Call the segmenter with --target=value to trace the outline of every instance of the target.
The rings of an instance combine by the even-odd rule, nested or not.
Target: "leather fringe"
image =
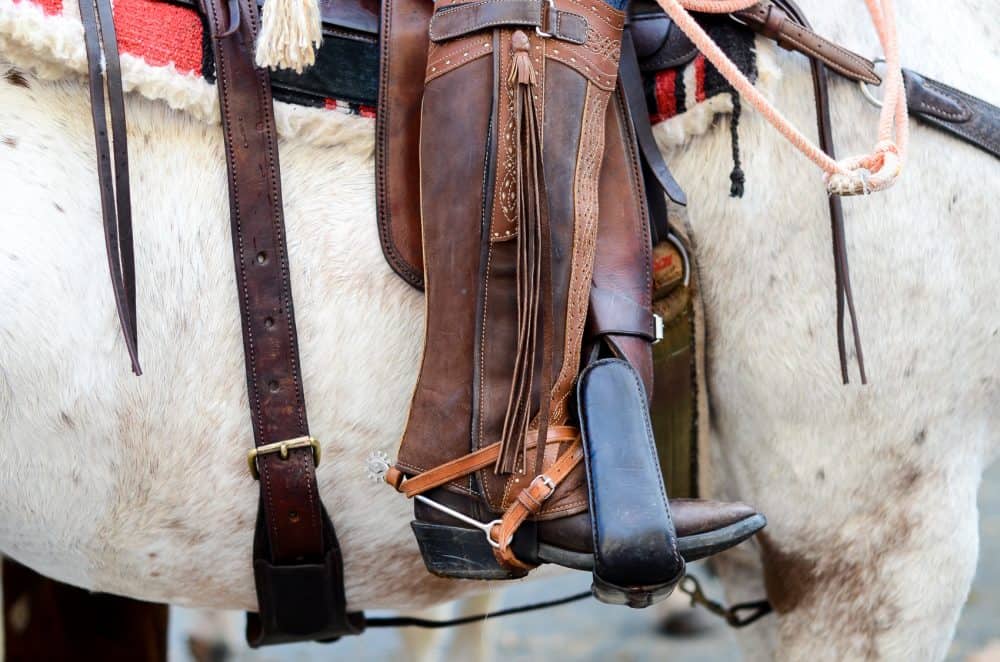
[[[538,80],[529,53],[530,43],[526,34],[519,30],[512,34],[513,61],[507,83],[514,86],[517,178],[517,310],[518,330],[513,378],[501,438],[501,450],[494,469],[498,473],[513,473],[520,465],[525,466],[526,438],[531,420],[531,403],[535,378],[539,328],[541,324],[539,312],[542,293],[543,244],[542,240],[541,133],[533,99],[533,89]],[[545,438],[548,415],[541,416],[538,434]]]

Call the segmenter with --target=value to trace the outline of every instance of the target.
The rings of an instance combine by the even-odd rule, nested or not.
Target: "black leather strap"
[[[137,375],[141,374],[137,346],[136,295],[126,127],[120,63],[110,0],[79,0],[88,64],[88,78],[97,156],[97,167],[107,256],[117,311],[133,371]],[[105,105],[105,84],[110,112],[114,155],[112,162]],[[101,67],[102,55],[106,65],[106,74]]]
[[[678,550],[675,530],[660,470],[647,409],[647,399],[639,376],[627,361],[614,358],[595,361],[580,374],[578,385],[578,411],[587,469],[594,550],[594,592],[599,599],[641,607],[651,604],[655,597],[671,590],[684,574],[685,564]]]
[[[910,114],[929,124],[1000,158],[1000,109],[982,100],[911,70],[903,69],[903,78],[905,83],[907,104]]]
[[[247,637],[252,646],[312,640],[332,641],[342,635],[359,633],[364,627],[364,614],[347,612],[340,551],[333,526],[322,505],[314,473],[317,455],[306,440],[309,433],[300,371],[282,206],[277,141],[268,73],[254,66],[253,50],[258,24],[256,3],[245,0],[204,0],[204,11],[212,38],[226,154],[233,244],[242,323],[248,391],[256,447],[260,489],[259,511],[254,543],[254,572],[260,614],[248,614]],[[291,448],[278,450],[274,444],[291,440],[300,442]]]
[[[645,183],[648,189],[653,185],[664,192],[671,200],[680,205],[686,205],[686,195],[674,178],[666,164],[653,136],[647,107],[644,98],[642,78],[630,31],[626,29],[623,33],[619,73],[620,85],[631,116],[645,171],[652,177],[647,176]],[[653,227],[659,240],[666,240],[667,228]]]

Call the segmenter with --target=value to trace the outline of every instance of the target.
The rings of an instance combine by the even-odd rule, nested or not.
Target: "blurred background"
[[[709,662],[739,660],[734,634],[721,620],[701,609],[691,610],[682,606],[679,593],[668,609],[632,610],[600,604],[593,598],[543,611],[505,617],[495,622],[496,638],[494,658],[504,662],[532,661],[536,660],[642,662],[668,659],[672,662]],[[979,567],[949,655],[949,660],[968,662],[1000,662],[1000,462],[985,474],[979,497],[981,542]],[[369,630],[363,636],[345,639],[333,645],[305,644],[253,651],[243,648],[232,651],[226,659],[242,662],[316,662],[320,660],[410,660],[403,637],[395,630]],[[552,599],[588,589],[590,577],[580,572],[514,586],[503,592],[502,607]],[[193,656],[188,634],[204,622],[204,615],[189,610],[173,609],[171,615],[170,662],[209,661],[222,662],[223,650],[202,648],[197,657]],[[695,568],[709,597],[722,598],[722,590],[702,566]],[[243,616],[226,619],[232,641],[240,642]],[[442,652],[440,659],[454,659]],[[453,630],[448,637],[460,634]]]

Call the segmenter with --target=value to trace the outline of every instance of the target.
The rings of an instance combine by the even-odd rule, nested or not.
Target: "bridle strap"
[[[341,555],[332,524],[323,507],[315,476],[316,450],[309,444],[279,442],[309,438],[296,334],[282,206],[277,142],[269,74],[254,67],[253,50],[258,24],[256,3],[245,0],[202,0],[212,40],[226,153],[233,246],[242,325],[248,393],[256,448],[256,468],[259,473],[260,499],[254,546],[254,572],[260,614],[248,614],[247,636],[251,646],[332,638],[363,630],[364,614],[347,614]]]
[[[106,249],[116,308],[133,372],[141,375],[137,346],[136,295],[126,126],[120,62],[110,0],[79,0],[88,64],[88,80],[97,157],[97,166]],[[113,155],[109,139],[105,100],[105,84],[107,88],[107,108],[110,112]],[[102,56],[106,65],[106,76],[101,67]]]

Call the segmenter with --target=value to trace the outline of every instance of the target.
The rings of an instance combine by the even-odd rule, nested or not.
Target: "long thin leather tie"
[[[849,270],[842,203],[839,195],[830,195],[828,199],[831,223],[837,305],[837,338],[841,373],[844,384],[849,383],[849,376],[845,326],[845,312],[849,315],[858,367],[862,384],[868,384]],[[832,158],[836,158],[830,116],[827,67],[815,58],[810,58],[814,89],[820,147]],[[776,4],[798,23],[811,29],[809,22],[796,4],[791,0],[774,0]]]
[[[106,249],[117,312],[134,374],[141,375],[138,357],[137,338],[135,273],[128,166],[128,155],[121,71],[111,5],[109,0],[80,0],[79,5],[84,32],[88,64],[88,77],[97,156],[97,164]],[[105,107],[105,84],[110,111],[114,158],[112,162]],[[101,70],[102,54],[106,65],[106,73]]]

